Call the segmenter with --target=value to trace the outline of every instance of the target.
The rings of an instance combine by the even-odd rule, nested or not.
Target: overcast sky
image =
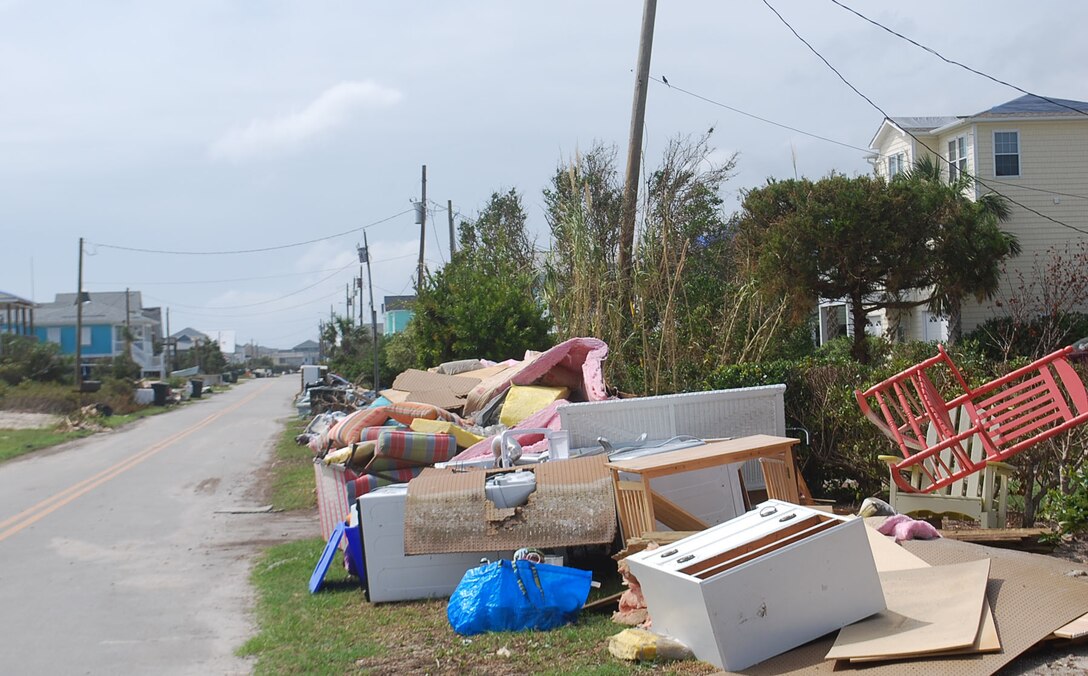
[[[558,164],[598,141],[620,147],[619,164],[625,159],[642,2],[307,2],[0,0],[0,227],[4,233],[0,288],[42,302],[75,289],[79,236],[86,238],[85,289],[96,291],[142,290],[145,304],[171,308],[171,328],[234,329],[239,341],[287,348],[316,335],[319,318],[345,311],[344,287],[358,272],[355,249],[362,232],[327,238],[408,211],[420,192],[420,165],[427,164],[431,221],[425,246],[431,270],[448,260],[446,200],[457,214],[474,215],[495,189],[520,189],[541,247],[548,246],[540,195]],[[762,0],[665,1],[658,7],[651,75],[707,99],[857,148],[866,148],[884,116],[851,91],[779,22]],[[975,1],[969,2],[842,0],[862,13],[966,64],[1044,96],[1088,101],[1088,57],[1081,34],[1088,23],[1088,2]],[[951,66],[824,0],[768,0],[842,74],[890,115],[969,115],[1017,97],[1021,93]],[[782,129],[652,82],[647,105],[645,151],[652,166],[669,138],[710,129],[721,158],[739,152],[736,176],[722,190],[730,211],[743,191],[769,178],[869,172],[864,152]],[[369,229],[376,298],[411,292],[420,231],[409,211]],[[176,251],[219,251],[271,247],[322,238],[314,244],[245,255],[170,255],[127,251],[109,246]]]

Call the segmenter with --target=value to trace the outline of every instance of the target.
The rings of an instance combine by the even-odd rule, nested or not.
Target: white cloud
[[[271,155],[297,151],[308,143],[328,134],[350,122],[355,114],[363,110],[393,106],[401,100],[402,94],[397,90],[388,88],[368,80],[341,82],[326,90],[301,110],[277,117],[252,119],[245,127],[232,129],[211,144],[208,154],[212,159],[239,162]]]

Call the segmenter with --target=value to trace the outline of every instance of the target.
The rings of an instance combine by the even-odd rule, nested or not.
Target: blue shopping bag
[[[588,596],[592,578],[591,572],[573,568],[534,563],[524,559],[513,562],[502,560],[482,565],[467,572],[451,596],[447,609],[447,615],[452,628],[458,633],[466,636],[492,631],[548,630],[575,621]]]

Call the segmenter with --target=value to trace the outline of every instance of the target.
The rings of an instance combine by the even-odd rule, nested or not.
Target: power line
[[[756,115],[709,98],[683,88],[671,82],[667,83],[658,78],[651,76],[650,79],[672,89],[692,97],[750,118],[781,128],[830,143],[869,154],[871,149],[863,148],[804,130]]]
[[[853,91],[867,102],[887,119],[891,119],[889,115],[878,105],[846,79],[830,62],[796,31],[790,23],[766,0],[761,0],[795,36],[800,41],[849,87]],[[1000,192],[989,185],[983,180],[964,171],[965,175],[1011,203],[1058,225],[1088,235],[1088,231],[1061,221],[1024,204]],[[906,129],[902,129],[905,133],[935,156],[941,158],[940,154],[914,134]],[[944,160],[950,167],[952,162]]]
[[[359,232],[402,216],[413,211],[409,209],[360,227],[355,228],[331,235],[294,243],[268,247],[248,249],[217,251],[186,251],[160,250],[98,243],[94,245],[103,248],[143,253],[177,255],[228,255],[258,253],[293,248],[340,237],[350,234]]]
[[[272,299],[247,304],[230,306],[210,306],[188,305],[179,303],[175,303],[152,296],[147,297],[173,307],[192,308],[207,310],[227,310],[242,309],[274,303],[315,287],[327,281],[336,275],[350,267],[354,267],[355,263],[354,261],[334,271],[329,275],[313,283],[302,288]]]
[[[866,16],[837,0],[829,0],[834,4],[867,22],[891,34],[916,46],[946,62],[1002,85],[1009,87],[1024,94],[1036,97],[1052,104],[1072,111],[1082,115],[1088,116],[1088,111],[1068,105],[1056,100],[1034,93],[945,56],[937,51],[910,38]]]
[[[747,112],[678,86],[671,81],[666,84],[660,79],[651,76],[651,80],[660,83],[664,86],[705,102],[771,125],[799,133],[806,136],[865,153],[868,155],[872,153],[872,148],[865,148],[807,131]],[[1088,200],[1088,196],[1068,193],[992,179],[987,179],[991,182],[1018,187],[1026,190],[1079,199]],[[886,158],[892,155],[877,154],[878,158]]]
[[[342,298],[343,289],[339,289],[331,293],[300,304],[272,310],[254,313],[238,314],[231,314],[229,318],[245,318],[263,316],[285,312],[291,310],[302,308],[311,308],[316,303],[337,297]],[[177,314],[184,316],[188,316],[207,317],[217,319],[223,319],[224,315],[209,314],[191,310],[185,310]]]
[[[331,274],[312,284],[273,299],[248,304],[232,306],[207,306],[178,303],[144,293],[145,297],[171,307],[204,310],[225,310],[242,309],[274,303],[315,287],[344,271],[355,266],[357,262],[353,261],[342,267],[334,269]],[[379,260],[373,262],[382,263],[407,258],[415,258],[416,254],[412,253]]]
[[[85,281],[84,285],[111,286],[125,285],[134,286],[179,285],[215,284],[265,280],[324,273],[340,269],[330,268],[325,269],[251,277],[219,279],[215,280],[160,281],[137,281],[115,282]]]

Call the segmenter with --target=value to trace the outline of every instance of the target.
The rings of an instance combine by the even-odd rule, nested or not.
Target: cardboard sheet
[[[929,564],[899,545],[890,537],[882,535],[868,522],[866,530],[878,572],[913,569],[929,567]],[[964,654],[999,651],[1002,647],[988,599],[984,599],[981,623],[973,645],[961,649],[931,653],[931,657],[942,655]],[[851,658],[850,663],[856,663],[885,660],[879,656],[878,658]]]
[[[889,609],[843,628],[826,658],[831,659],[904,657],[971,647],[979,632],[989,570],[989,560],[982,560],[953,565],[890,571],[879,574]]]
[[[393,403],[402,403],[408,400],[409,392],[393,389],[387,389],[380,391],[380,394]]]
[[[451,376],[414,369],[410,369],[399,374],[393,383],[393,389],[408,392],[407,401],[430,404],[447,409],[458,409],[463,406],[468,392],[481,382],[478,378],[462,376]]]
[[[605,455],[518,467],[536,473],[536,488],[524,506],[500,510],[484,495],[485,476],[505,470],[463,470],[428,468],[409,483],[405,521],[405,554],[424,554],[515,550],[521,547],[554,547],[611,543],[615,537],[617,520],[610,476],[605,464]]]
[[[1088,582],[1067,576],[1068,571],[1079,566],[1070,562],[1037,555],[941,539],[932,541],[915,541],[903,543],[904,548],[933,566],[989,558],[991,562],[990,581],[987,587],[987,594],[1001,638],[1001,651],[987,654],[953,655],[938,657],[920,657],[912,660],[864,665],[859,671],[846,666],[847,672],[855,672],[862,676],[928,676],[937,673],[947,676],[987,676],[996,672],[1057,629],[1088,612]],[[744,674],[772,676],[825,674],[832,675],[837,666],[850,663],[823,659],[836,636],[832,634],[744,670]]]

